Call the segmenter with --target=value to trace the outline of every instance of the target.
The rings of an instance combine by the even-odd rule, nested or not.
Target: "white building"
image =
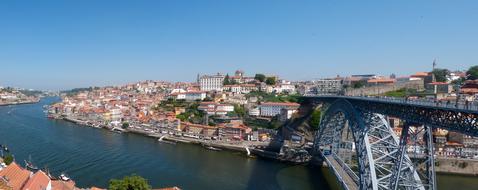
[[[259,116],[260,114],[260,109],[258,108],[251,108],[253,109],[249,109],[249,115],[252,116]]]
[[[221,104],[214,102],[201,102],[198,108],[200,110],[204,111],[209,115],[227,115],[227,113],[235,111],[234,110],[234,106],[229,104]]]
[[[112,121],[117,121],[121,120],[122,116],[122,112],[121,109],[117,108],[112,109],[110,110],[111,114],[111,117]]]
[[[277,115],[280,114],[282,109],[292,110],[297,109],[299,108],[300,104],[296,103],[287,103],[269,102],[265,102],[267,103],[262,103],[260,106],[260,116],[268,117],[272,117]]]
[[[223,87],[223,91],[227,91],[231,92],[235,94],[246,94],[251,92],[252,91],[257,91],[258,89],[255,84],[236,84],[234,85],[224,85]]]
[[[281,109],[280,117],[279,120],[284,122],[285,121],[291,118],[293,114],[297,112],[297,108],[292,107],[288,107],[288,108]]]
[[[340,79],[320,79],[318,80],[313,81],[314,84],[313,91],[318,94],[339,93],[342,89],[342,80]]]
[[[219,73],[215,75],[204,75],[198,78],[198,82],[200,86],[200,90],[203,91],[222,91],[224,80],[225,76]]]
[[[174,93],[170,94],[171,97],[176,99],[177,100],[181,100],[192,101],[201,100],[201,101],[205,99],[206,97],[206,92],[202,91],[190,91],[188,92],[184,92]]]

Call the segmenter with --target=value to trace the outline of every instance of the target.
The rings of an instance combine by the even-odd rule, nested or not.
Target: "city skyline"
[[[394,73],[398,76],[431,70],[433,60],[437,58],[437,68],[464,70],[478,62],[473,51],[476,47],[478,27],[473,22],[478,19],[477,3],[472,1],[450,2],[441,1],[401,2],[327,2],[303,1],[299,3],[291,1],[243,1],[239,2],[225,1],[136,1],[132,2],[118,1],[84,1],[80,2],[49,1],[22,3],[24,2],[0,2],[0,61],[1,68],[0,85],[26,88],[55,90],[79,87],[116,85],[143,80],[194,81],[197,74],[212,74],[216,72],[231,73],[238,69],[246,71],[247,76],[257,73],[276,74],[288,80],[305,80],[317,78],[370,73],[385,75]]]

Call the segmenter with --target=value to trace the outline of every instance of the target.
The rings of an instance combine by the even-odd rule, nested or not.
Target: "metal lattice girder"
[[[425,152],[427,157],[426,163],[427,179],[428,185],[430,190],[435,190],[437,189],[436,185],[435,166],[434,150],[433,141],[432,127],[428,126],[425,126],[426,130],[426,148]]]
[[[403,101],[398,102],[392,100],[372,98],[330,95],[326,96],[307,97],[320,102],[334,102],[338,100],[344,100],[350,102],[356,109],[396,117],[407,121],[429,126],[436,128],[442,128],[450,131],[459,132],[471,136],[478,136],[478,110],[461,109],[450,106],[448,107],[439,106],[414,104],[413,102]]]
[[[357,185],[360,189],[425,189],[421,179],[416,170],[416,168],[406,153],[406,149],[407,135],[402,135],[402,139],[399,139],[388,124],[383,115],[378,114],[357,109],[349,102],[345,100],[337,100],[327,110],[322,118],[320,129],[316,137],[316,145],[332,147],[333,158],[342,167],[344,171],[352,171],[346,162],[337,156],[341,147],[340,144],[345,140],[342,135],[343,130],[351,130],[353,135],[353,141],[355,145],[355,152],[358,164],[358,170],[355,175],[351,172],[343,172],[351,178],[355,179],[354,176],[360,176]],[[343,176],[337,176],[341,179],[347,179]],[[434,171],[433,168],[429,171]]]

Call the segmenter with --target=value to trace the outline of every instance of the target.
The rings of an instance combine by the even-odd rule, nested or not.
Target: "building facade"
[[[198,81],[200,88],[201,91],[222,91],[223,87],[224,80],[225,76],[219,73],[215,75],[204,75],[198,78]]]
[[[265,102],[267,103],[262,103],[260,106],[260,116],[269,117],[273,117],[279,114],[281,114],[281,110],[283,109],[290,110],[295,110],[299,108],[300,104],[296,103],[288,103],[270,102]]]

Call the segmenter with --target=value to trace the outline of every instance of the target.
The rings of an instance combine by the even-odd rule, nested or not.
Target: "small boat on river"
[[[29,160],[27,161],[28,160],[23,160],[25,161],[25,165],[27,169],[33,171],[37,171],[39,168],[33,165],[33,163],[31,161],[31,156],[29,156]]]
[[[71,179],[64,173],[63,173],[59,176],[59,180],[60,179],[64,181],[68,181]]]
[[[206,149],[214,151],[221,151],[222,149],[217,148],[210,146],[206,146]]]

